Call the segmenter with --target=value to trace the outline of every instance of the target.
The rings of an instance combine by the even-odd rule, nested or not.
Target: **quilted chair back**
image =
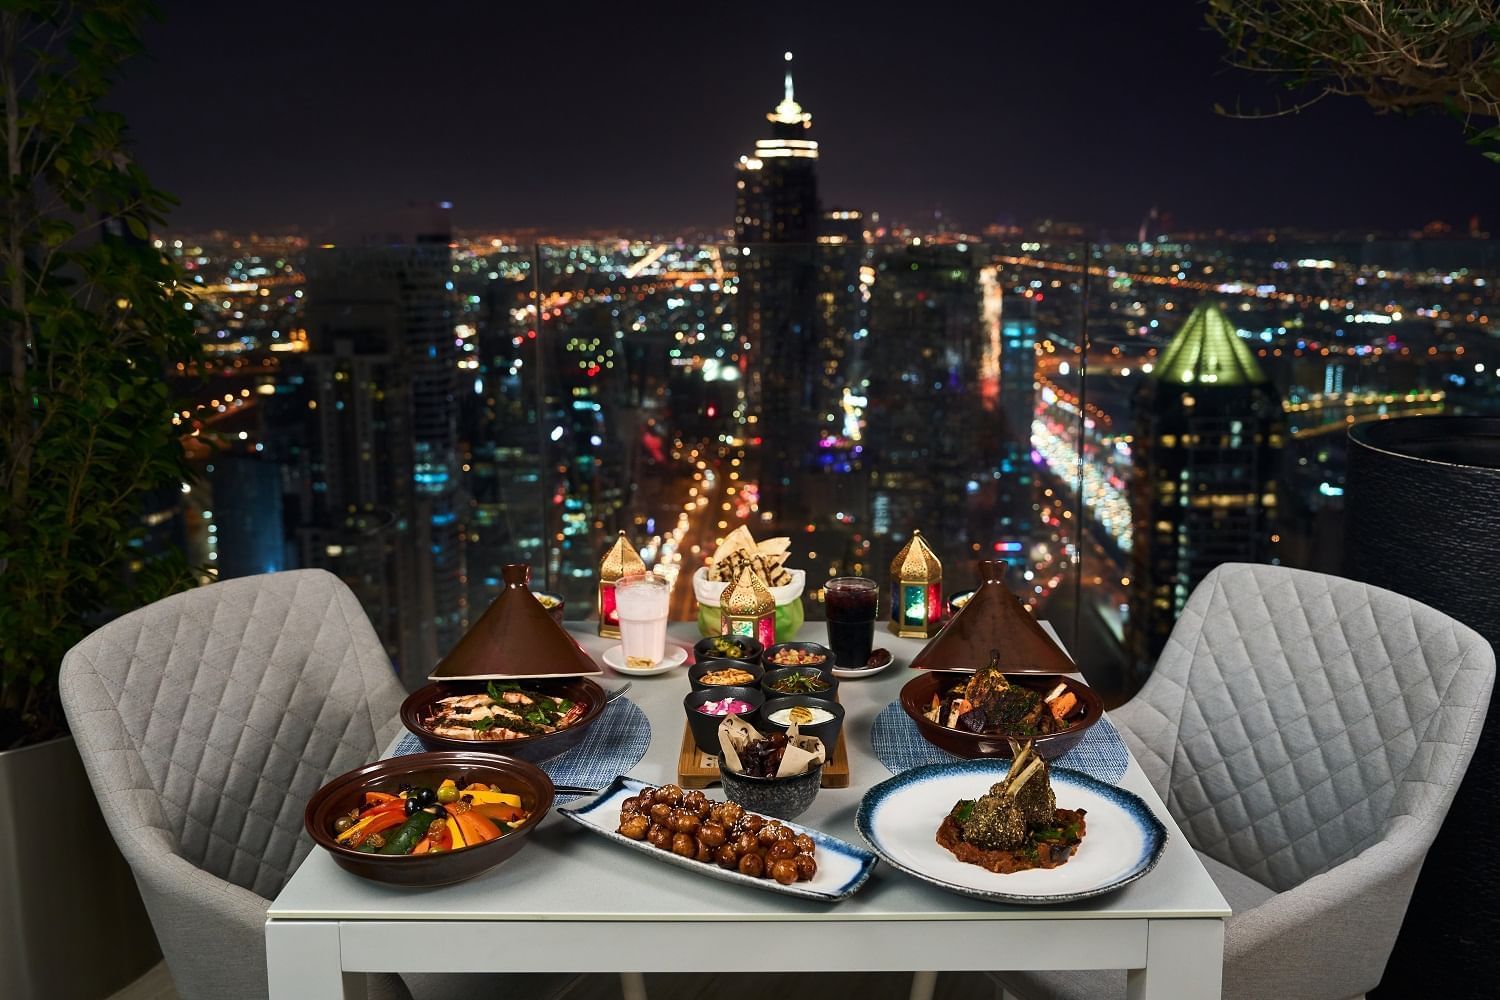
[[[1357,855],[1384,837],[1415,837],[1424,853],[1436,833],[1478,739],[1494,677],[1494,651],[1478,633],[1433,609],[1386,590],[1339,578],[1273,566],[1226,563],[1209,574],[1191,596],[1149,681],[1121,714],[1137,757],[1196,849],[1282,892]]]
[[[66,655],[60,676],[64,708],[106,820],[137,880],[179,990],[186,995],[264,995],[264,908],[312,847],[302,828],[305,803],[327,778],[375,759],[399,726],[396,716],[403,694],[383,649],[353,594],[334,576],[318,569],[230,580],[182,593],[121,617],[88,636]]]

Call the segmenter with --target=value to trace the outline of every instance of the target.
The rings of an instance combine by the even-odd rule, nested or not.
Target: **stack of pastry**
[[[771,538],[757,543],[747,527],[741,525],[729,534],[718,547],[708,566],[708,579],[728,583],[734,581],[747,569],[759,578],[768,588],[787,585],[792,581],[791,573],[784,565],[790,548],[790,539],[786,537]]]

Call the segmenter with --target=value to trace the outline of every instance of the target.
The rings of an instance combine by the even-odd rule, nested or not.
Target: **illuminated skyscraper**
[[[1285,435],[1280,397],[1251,351],[1222,311],[1214,304],[1205,301],[1195,308],[1166,348],[1135,396],[1132,501],[1134,517],[1130,652],[1137,665],[1155,661],[1192,589],[1216,566],[1227,561],[1264,562],[1273,556],[1278,505],[1276,472]]]
[[[808,464],[818,441],[816,350],[817,239],[820,216],[816,176],[817,142],[806,138],[812,118],[795,99],[791,72],[788,64],[782,101],[766,116],[772,127],[772,137],[756,141],[754,153],[741,157],[737,167],[735,233],[740,252],[737,262],[739,331],[747,348],[749,413],[756,421],[752,434],[763,439],[759,451],[760,507],[784,520],[801,515],[790,488],[797,472]]]
[[[452,303],[450,254],[446,226],[429,225],[392,243],[323,249],[309,260],[307,349],[287,365],[287,376],[301,381],[281,404],[305,408],[308,418],[293,477],[300,482],[298,531],[299,564],[334,571],[356,592],[408,684],[419,683],[461,634],[465,597],[457,448],[456,349]]]

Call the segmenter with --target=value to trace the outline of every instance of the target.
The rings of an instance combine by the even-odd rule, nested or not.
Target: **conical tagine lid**
[[[506,587],[429,676],[431,680],[476,680],[533,679],[603,674],[602,669],[554,619],[528,589],[530,570],[527,564],[504,565],[502,575]]]
[[[1013,673],[1074,673],[1077,667],[1004,583],[1004,563],[997,560],[981,560],[979,564],[981,584],[967,604],[923,648],[912,661],[912,668],[972,671],[987,664],[997,651],[1001,670]]]

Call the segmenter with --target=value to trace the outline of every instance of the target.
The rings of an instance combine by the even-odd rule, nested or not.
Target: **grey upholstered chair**
[[[1233,909],[1226,928],[1225,998],[1344,998],[1360,996],[1380,982],[1418,872],[1468,765],[1484,720],[1495,676],[1495,652],[1479,634],[1442,613],[1393,593],[1344,579],[1273,566],[1226,564],[1215,569],[1192,594],[1152,675],[1138,696],[1110,716]],[[1008,991],[1026,997],[1124,997],[1123,972],[1001,976]]]
[[[396,734],[402,692],[380,643],[352,593],[335,577],[319,569],[226,581],[177,595],[117,619],[87,637],[65,656],[60,677],[63,706],[110,830],[135,875],[177,989],[186,998],[261,998],[267,994],[264,924],[268,904],[313,846],[302,829],[304,803],[326,779],[374,759]],[[407,995],[397,976],[371,976],[371,998]]]

